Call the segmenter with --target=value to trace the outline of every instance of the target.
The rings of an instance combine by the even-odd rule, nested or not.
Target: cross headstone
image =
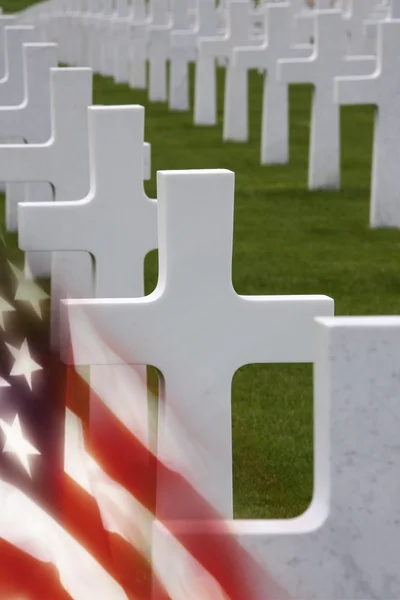
[[[172,110],[188,110],[189,106],[189,84],[188,63],[196,61],[197,56],[198,40],[202,37],[216,36],[216,17],[215,0],[197,0],[197,19],[195,24],[191,30],[175,30],[171,32],[171,57],[175,56],[176,60],[170,63],[171,76],[174,69],[177,71],[173,79],[169,80],[179,81],[179,85],[175,85],[174,89],[170,88],[169,101],[169,108]],[[200,86],[196,93],[201,93],[202,88],[201,77],[197,79],[196,85]]]
[[[25,98],[25,84],[23,54],[23,42],[36,42],[37,34],[33,26],[22,26],[6,25],[3,29],[4,36],[3,41],[5,70],[0,80],[0,106],[14,106],[23,102]],[[6,191],[7,196],[21,198],[24,189],[15,184],[10,184],[1,187],[2,191]],[[0,130],[0,138],[2,142],[13,143],[24,141],[14,136],[11,138],[2,135]],[[7,19],[2,23],[6,24],[9,22]],[[1,15],[0,20],[4,18]]]
[[[167,100],[167,61],[169,58],[169,40],[171,23],[168,8],[168,3],[164,0],[151,0],[149,6],[148,45],[149,77],[149,100],[153,102],[163,102]]]
[[[94,288],[91,293],[96,297],[123,297],[142,296],[144,292],[143,282],[144,260],[147,253],[157,247],[156,201],[148,199],[143,189],[144,119],[144,108],[139,106],[113,107],[89,107],[89,140],[91,171],[89,194],[81,200],[61,202],[27,203],[19,204],[19,247],[25,251],[83,251],[91,254],[95,259]]]
[[[144,108],[136,106],[110,107],[89,107],[89,144],[91,169],[90,180],[90,191],[86,198],[72,202],[28,203],[19,205],[19,248],[26,250],[74,251],[90,253],[94,258],[93,287],[89,296],[98,297],[139,297],[144,295],[144,262],[146,254],[157,247],[157,223],[156,202],[148,198],[143,190],[144,118]],[[129,375],[131,367],[95,366],[90,369],[91,387],[103,389],[106,381],[118,380]],[[146,367],[135,367],[136,375],[144,385],[135,391],[135,401],[147,406]]]
[[[5,32],[6,54],[6,65],[7,67],[5,75],[0,80],[0,106],[13,106],[23,102],[25,93],[24,67],[23,50],[23,44],[27,42],[35,42],[37,37],[34,26],[5,26]]]
[[[370,223],[372,227],[400,227],[400,213],[398,188],[396,182],[396,175],[398,168],[398,149],[400,142],[400,114],[399,110],[400,94],[400,75],[399,71],[400,47],[400,19],[378,23],[377,67],[374,73],[365,77],[343,77],[336,79],[335,88],[336,101],[341,105],[372,104],[376,106],[374,133],[370,215]]]
[[[390,19],[395,20],[400,19],[400,4],[399,0],[391,0],[391,1],[389,9],[389,17]]]
[[[348,8],[344,15],[346,26],[347,34],[349,38],[348,47],[348,53],[354,55],[361,55],[367,53],[367,39],[364,24],[373,11],[376,5],[376,0],[350,0]]]
[[[88,30],[88,62],[87,66],[93,69],[94,72],[100,72],[100,55],[101,39],[99,33],[99,26],[100,20],[104,13],[103,12],[104,7],[101,0],[94,0],[91,9],[92,14],[88,16],[86,25]]]
[[[130,60],[129,83],[130,87],[134,89],[146,89],[147,85],[147,54],[148,34],[147,5],[145,0],[136,0],[133,9],[133,19],[130,25],[129,60]]]
[[[27,96],[21,103],[10,107],[0,106],[0,132],[2,137],[9,138],[17,138],[29,143],[43,143],[49,139],[51,135],[50,108],[50,69],[57,66],[57,46],[53,44],[24,44],[27,85]],[[8,231],[17,232],[17,205],[8,197],[6,225]]]
[[[92,10],[93,6],[93,0],[85,0],[81,6],[81,12],[79,22],[79,38],[80,42],[79,47],[79,52],[77,66],[87,66],[89,57],[88,55],[89,49],[89,43],[88,26],[92,20],[93,14]]]
[[[51,69],[51,79],[52,135],[48,142],[41,144],[35,144],[0,146],[0,179],[7,181],[34,182],[50,182],[54,187],[56,201],[66,201],[85,197],[89,189],[88,138],[87,129],[87,110],[92,98],[92,71],[87,68]],[[55,253],[52,257],[51,290],[51,313],[52,343],[54,348],[59,349],[59,302],[69,294],[87,297],[90,291],[91,261],[87,253]]]
[[[127,83],[129,80],[129,50],[130,28],[130,23],[132,19],[132,8],[128,4],[127,0],[117,0],[116,5],[116,11],[111,20],[111,26],[113,37],[113,77],[116,83]]]
[[[302,44],[307,43],[312,43],[314,36],[314,9],[308,3],[301,0],[291,0],[292,24],[292,38],[293,42]]]
[[[313,53],[309,59],[284,59],[278,61],[278,78],[283,83],[311,83],[314,87],[312,106],[309,158],[308,185],[309,189],[328,188],[340,188],[340,116],[338,108],[333,101],[334,77],[339,75],[371,73],[374,69],[375,61],[373,57],[347,57],[345,53],[346,47],[344,22],[340,10],[315,11],[316,25],[316,36]]]
[[[99,71],[103,76],[111,76],[113,67],[112,58],[112,43],[113,39],[110,25],[113,12],[113,4],[112,0],[105,0],[103,7],[103,13],[99,18],[99,32],[100,42]]]
[[[6,26],[15,25],[16,23],[16,15],[6,15],[0,14],[0,77],[2,78],[6,75],[7,65],[7,53],[6,49],[5,28]]]
[[[133,299],[68,300],[62,303],[61,351],[67,361],[68,331],[71,331],[74,362],[78,365],[115,364],[146,364],[155,366],[163,375],[162,406],[159,412],[158,451],[160,459],[183,475],[226,518],[232,517],[231,383],[234,372],[245,364],[269,362],[312,362],[315,358],[314,346],[315,316],[333,314],[333,301],[325,296],[240,296],[234,291],[231,279],[234,195],[234,175],[231,171],[203,171],[158,172],[158,215],[159,281],[156,290],[148,297]],[[82,314],[104,332],[107,339],[115,340],[120,355],[109,356],[95,344],[74,344],[75,333]],[[161,478],[158,482],[159,495],[157,513],[161,519],[179,517],[179,501],[168,496],[168,483]],[[178,431],[174,431],[174,421],[177,413],[185,426]],[[171,447],[170,435],[174,438],[175,453]]]
[[[24,50],[26,81],[26,98],[20,105],[9,107],[0,107],[0,131],[2,136],[11,139],[19,139],[29,143],[43,143],[49,139],[51,134],[50,107],[50,69],[57,66],[57,46],[53,44],[24,44]],[[28,194],[30,199],[40,197],[44,200],[53,198],[51,185],[44,183],[34,183],[25,185],[21,183],[6,183],[6,227],[8,231],[16,232],[18,227],[17,220],[17,203],[26,199]],[[26,262],[29,266],[32,277],[48,277],[50,273],[50,256],[46,253],[37,253],[33,255],[25,255]]]
[[[187,110],[189,106],[188,81],[188,61],[195,58],[193,50],[188,49],[184,46],[176,47],[174,43],[176,32],[193,34],[193,28],[191,28],[191,20],[189,10],[189,4],[188,0],[174,0],[173,7],[173,26],[170,33],[170,48],[169,95],[169,106],[170,110]]]
[[[233,52],[233,59],[228,71],[228,77],[232,77],[233,85],[230,96],[225,100],[224,123],[224,139],[243,141],[248,140],[248,114],[247,69],[256,68],[265,70],[268,74],[264,78],[261,143],[261,164],[280,163],[287,163],[289,156],[289,119],[288,94],[287,87],[279,83],[277,79],[277,59],[305,54],[311,54],[311,47],[303,47],[291,46],[291,8],[288,2],[265,5],[265,43],[258,47],[240,48],[235,48]]]
[[[317,320],[317,356],[314,373],[314,496],[310,506],[304,514],[293,520],[234,521],[232,525],[240,541],[286,588],[288,598],[306,598],[338,600],[360,598],[367,600],[400,598],[400,581],[397,549],[400,544],[399,493],[400,465],[399,454],[400,384],[399,357],[400,347],[400,319],[396,317],[341,317]]]
[[[248,0],[231,0],[227,7],[227,26],[225,35],[221,36],[199,39],[199,52],[196,73],[195,90],[195,104],[194,111],[196,125],[216,125],[216,106],[217,102],[215,80],[215,59],[222,57],[229,61],[232,55],[233,49],[238,46],[246,46],[261,43],[261,39],[251,37],[250,18],[250,9]]]

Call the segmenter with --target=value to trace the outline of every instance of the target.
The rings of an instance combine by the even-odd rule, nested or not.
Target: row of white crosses
[[[134,87],[145,87],[146,77],[144,66],[148,58],[150,64],[149,97],[155,101],[167,99],[165,62],[170,59],[171,64],[170,95],[171,108],[183,110],[186,106],[184,102],[173,97],[182,77],[187,80],[187,75],[182,72],[182,53],[172,52],[174,32],[190,32],[197,42],[202,35],[216,34],[218,26],[218,16],[222,14],[221,24],[226,29],[229,25],[229,2],[216,8],[214,0],[175,0],[170,3],[163,0],[150,0],[147,11],[143,0],[136,0],[129,6],[127,0],[116,0],[115,11],[108,0],[101,4],[98,0],[91,0],[86,6],[79,0],[55,0],[49,4],[52,18],[45,20],[49,27],[49,35],[60,43],[60,59],[70,63],[82,66],[88,65],[106,75],[112,75],[119,82],[128,82]],[[252,7],[252,3],[246,0],[251,26],[255,29],[254,21],[262,22],[262,6],[256,10]],[[26,16],[32,18],[34,13],[31,9]],[[39,19],[43,20],[43,16],[38,9]],[[192,59],[190,50],[188,60]]]
[[[147,338],[161,341],[159,353],[182,337],[198,340],[192,349],[183,340],[178,353],[169,350],[170,364],[165,366],[163,358],[137,356],[136,363],[162,365],[161,371],[166,373],[166,406],[177,404],[200,447],[208,439],[202,450],[205,469],[194,475],[194,483],[225,516],[232,516],[232,486],[230,398],[231,379],[236,369],[248,362],[310,362],[314,361],[313,344],[313,316],[332,314],[333,301],[325,297],[240,297],[234,292],[230,278],[231,266],[233,210],[233,173],[205,171],[158,175],[177,184],[176,205],[168,219],[172,229],[167,236],[167,263],[161,260],[160,282],[165,280],[170,293],[163,292],[153,309],[153,296],[146,299],[151,313],[155,312],[155,319],[149,319],[136,309],[143,333],[149,327]],[[91,72],[87,69],[51,69],[53,125],[51,141],[43,145],[7,146],[0,147],[0,178],[13,177],[29,181],[50,181],[55,188],[56,202],[19,204],[18,219],[19,243],[23,250],[54,252],[53,265],[63,261],[57,272],[52,271],[52,323],[54,344],[58,333],[58,302],[64,293],[74,297],[134,297],[143,295],[143,264],[146,253],[157,245],[157,234],[155,204],[146,198],[143,189],[143,110],[136,108],[91,108],[90,184],[85,113],[91,91]],[[160,423],[160,453],[169,423],[168,409]],[[186,384],[180,380],[182,350],[185,357]],[[218,343],[211,342],[209,320],[216,322],[212,329],[218,336]],[[183,191],[188,184],[198,191],[188,199]],[[226,355],[222,366],[219,357],[226,347],[233,350],[233,356]],[[191,258],[198,266],[193,269],[181,257]],[[177,314],[171,322],[164,315],[172,309]],[[188,294],[181,305],[179,295],[186,289]],[[204,223],[209,223],[207,239],[203,237]],[[94,256],[95,270],[91,270],[89,252]],[[129,341],[130,334],[121,340],[121,350]],[[163,332],[173,325],[174,333],[170,337]],[[190,316],[193,310],[200,313],[194,321]],[[242,339],[240,353],[234,342]],[[158,327],[161,331],[153,337],[151,330]],[[156,352],[158,346],[151,343],[150,350]],[[216,387],[210,391],[209,384],[216,381]],[[189,467],[184,474],[192,478]],[[188,447],[188,457],[194,452]],[[72,253],[76,260],[70,263]]]
[[[48,192],[52,183],[56,201],[67,201],[83,195],[89,190],[88,170],[87,109],[91,102],[92,92],[92,75],[90,69],[58,69],[52,73],[52,86],[50,90],[50,68],[56,64],[55,46],[51,44],[25,45],[25,69],[20,62],[16,65],[10,60],[10,72],[19,68],[21,79],[25,71],[26,95],[24,102],[15,106],[0,108],[0,125],[4,122],[4,130],[9,136],[35,143],[0,147],[3,158],[0,168],[0,180],[15,182],[49,182],[43,191],[43,183],[38,183],[33,192],[31,183],[27,193],[11,194],[7,188],[6,205],[6,226],[9,231],[17,231],[16,206],[20,200],[54,199]],[[67,289],[70,294],[84,297],[91,294],[90,280],[91,262],[88,253],[60,254],[54,255],[51,267],[52,279],[52,297],[53,339],[57,339],[58,333],[57,320],[59,301]],[[26,261],[33,276],[50,276],[50,255],[34,253],[27,254]],[[150,144],[144,144],[142,154],[144,177],[149,179],[150,153]],[[27,27],[10,28],[11,35],[18,33],[19,53],[22,49],[21,35],[26,33]],[[13,35],[7,48],[11,49]],[[50,112],[50,96],[52,92],[52,99]],[[0,98],[2,89],[0,81]]]
[[[398,400],[398,355],[400,340],[399,319],[319,319],[313,324],[313,314],[333,308],[330,299],[306,297],[239,297],[232,288],[231,271],[234,177],[229,171],[158,172],[158,244],[160,256],[159,284],[153,294],[143,298],[68,300],[63,303],[63,351],[72,340],[75,363],[95,367],[132,364],[154,364],[163,374],[163,407],[159,418],[158,457],[183,474],[226,516],[231,515],[231,440],[230,393],[232,375],[241,365],[251,362],[305,361],[313,358],[315,364],[315,490],[313,504],[303,516],[293,521],[234,521],[231,527],[245,546],[265,565],[291,597],[341,600],[345,598],[396,598],[399,586],[395,549],[400,541],[398,514]],[[173,585],[178,570],[172,540],[165,529],[154,523],[153,559]],[[92,147],[96,148],[95,124],[112,118],[114,129],[127,133],[134,108],[92,109]],[[159,477],[157,514],[161,520],[179,519],[181,508],[176,498],[171,498],[168,482]],[[119,353],[108,353],[104,347],[82,335],[86,321],[94,322],[108,339],[118,342]],[[20,222],[30,213],[25,225],[42,227],[33,211],[56,214],[57,206],[20,206]],[[69,206],[69,214],[76,210],[76,224],[83,206],[81,202]],[[174,415],[179,414],[186,429],[174,429]],[[185,506],[185,519],[202,519]],[[46,217],[46,227],[56,227],[57,220]],[[181,523],[193,535],[196,523]],[[109,214],[104,203],[97,214]],[[171,450],[171,430],[176,448]]]
[[[84,193],[78,191],[81,184],[71,183],[69,197],[60,202],[19,204],[18,217],[20,247],[32,250],[90,251],[95,257],[96,270],[88,274],[94,299],[63,301],[61,350],[65,353],[71,338],[76,364],[90,365],[95,381],[104,369],[126,368],[130,365],[153,364],[163,373],[163,407],[159,421],[159,457],[183,474],[226,518],[232,518],[231,397],[231,376],[242,365],[254,362],[315,362],[315,484],[313,504],[303,516],[291,521],[234,521],[231,526],[240,540],[276,578],[289,597],[341,600],[345,598],[397,598],[400,592],[397,553],[400,536],[398,509],[399,479],[398,440],[400,319],[319,318],[332,316],[333,300],[322,296],[238,296],[231,283],[234,194],[234,174],[228,171],[159,172],[158,177],[158,202],[150,201],[143,192],[143,146],[144,110],[140,107],[89,107],[86,174],[76,176],[86,181]],[[51,69],[53,111],[68,89],[79,95],[92,84],[89,69]],[[153,540],[153,560],[173,586],[178,567],[171,537],[155,522]],[[0,165],[13,164],[18,151],[19,167],[31,178],[37,177],[41,147],[24,148],[0,147]],[[143,262],[146,251],[159,246],[160,268],[158,288],[149,296],[143,297]],[[108,353],[106,345],[90,345],[90,338],[81,337],[85,320],[93,321],[113,343],[118,345],[119,355]],[[179,507],[160,478],[157,513],[162,518],[180,518]],[[53,137],[58,140],[59,154],[70,155],[66,133],[53,118]],[[171,451],[169,433],[178,433],[174,440],[179,453]],[[175,430],[174,415],[182,418],[184,430]],[[258,591],[258,598],[269,597],[266,589]],[[47,157],[57,156],[50,143]],[[64,116],[71,127],[66,100]],[[194,532],[193,522],[181,525]],[[54,170],[65,184],[60,167]],[[187,511],[186,518],[202,518]]]
[[[65,0],[62,7],[66,15],[57,18],[59,36],[76,50],[71,62],[98,68],[104,74],[113,75],[117,82],[127,81],[133,86],[144,88],[146,84],[146,61],[149,61],[149,98],[153,101],[164,101],[169,97],[169,107],[174,110],[189,109],[188,78],[188,63],[196,60],[194,122],[198,125],[215,125],[217,120],[216,77],[216,59],[227,64],[224,101],[224,140],[247,141],[248,135],[247,70],[255,67],[265,73],[262,111],[261,164],[285,163],[289,160],[288,97],[285,81],[303,80],[314,84],[318,91],[314,99],[309,168],[309,188],[339,187],[339,113],[333,106],[332,77],[345,73],[363,73],[373,69],[372,59],[345,60],[347,50],[359,51],[362,47],[364,18],[371,12],[377,0],[353,0],[345,5],[342,20],[337,15],[324,27],[319,21],[319,14],[309,10],[303,20],[310,23],[314,41],[314,54],[303,63],[304,69],[300,71],[301,64],[295,66],[295,77],[278,79],[280,59],[312,54],[310,45],[293,46],[295,17],[301,15],[302,0],[271,5],[261,4],[257,14],[266,21],[263,35],[255,36],[251,24],[254,11],[249,0],[231,0],[222,6],[225,33],[217,30],[217,13],[214,0],[198,0],[195,11],[188,0],[177,0],[170,6],[162,0],[151,0],[148,15],[142,0],[129,5],[126,0],[117,0],[114,13],[109,4],[102,5],[96,0],[88,3],[86,11],[81,8],[81,14]],[[318,9],[333,5],[330,1],[321,0],[317,5]],[[167,61],[170,62],[169,92],[167,94]],[[330,68],[324,68],[327,59]],[[346,36],[350,36],[350,47]]]

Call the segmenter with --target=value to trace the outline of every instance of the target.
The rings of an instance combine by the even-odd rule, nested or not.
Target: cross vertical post
[[[376,106],[374,130],[372,175],[370,213],[370,227],[400,227],[399,195],[394,175],[398,168],[398,146],[400,142],[400,114],[398,104],[400,79],[399,75],[400,39],[400,20],[392,20],[379,23],[377,33],[377,66],[375,71],[370,75],[363,77],[344,77],[336,78],[335,89],[336,102],[340,105],[372,104]]]

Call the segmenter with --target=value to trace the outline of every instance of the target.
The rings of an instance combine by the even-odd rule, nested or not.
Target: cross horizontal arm
[[[243,331],[247,332],[241,341],[238,356],[241,363],[238,368],[246,364],[257,363],[279,363],[312,362],[316,359],[314,334],[316,330],[315,317],[334,316],[334,301],[329,297],[322,295],[293,296],[238,296],[241,306],[238,315],[243,325],[247,320],[247,326],[243,326]]]
[[[222,37],[221,38],[215,37],[209,38],[201,38],[198,43],[199,51],[199,55],[202,57],[209,57],[213,58],[225,56],[229,54],[229,50],[228,41]]]
[[[89,214],[87,210],[88,199],[66,202],[18,203],[18,221],[19,247],[25,251],[68,251],[72,249],[91,252],[88,242],[91,238],[86,234],[90,225]],[[37,233],[43,231],[43,236]],[[79,217],[75,211],[79,210]]]
[[[0,180],[4,182],[45,182],[56,183],[49,180],[49,173],[53,171],[51,166],[53,149],[50,143],[48,144],[31,144],[27,145],[23,144],[3,145],[0,146]]]
[[[162,366],[154,364],[154,340],[158,340],[161,347],[170,343],[170,337],[161,335],[163,329],[159,327],[158,308],[156,300],[157,290],[149,296],[141,298],[127,299],[62,300],[60,313],[60,352],[61,358],[65,364],[86,365],[138,364],[152,365],[162,370]],[[104,345],[99,344],[97,336],[92,337],[89,332],[91,328],[95,328],[97,332],[101,332],[102,336],[105,341]],[[107,344],[108,339],[113,345],[117,339],[118,347],[113,346],[113,352]],[[72,357],[68,349],[72,348]]]
[[[277,65],[277,76],[279,81],[286,84],[295,83],[314,83],[315,61],[312,57],[304,59],[279,59]]]
[[[253,47],[238,47],[233,50],[232,57],[232,66],[240,68],[251,69],[261,69],[269,67],[268,55],[268,51],[267,47],[259,47],[255,46]]]
[[[340,105],[352,105],[371,104],[376,105],[378,101],[376,90],[376,78],[373,76],[360,76],[356,77],[336,77],[334,81],[334,101]]]
[[[171,47],[176,48],[197,48],[198,33],[191,31],[187,31],[181,30],[183,31],[171,31]]]
[[[362,76],[373,75],[376,69],[377,63],[376,58],[372,56],[358,56],[356,57],[350,56],[345,58],[342,67],[344,67],[341,73],[342,76]]]

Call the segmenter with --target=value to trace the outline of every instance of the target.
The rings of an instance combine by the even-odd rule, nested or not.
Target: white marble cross
[[[26,83],[26,92],[24,101],[18,105],[9,107],[0,107],[0,129],[1,135],[8,139],[20,140],[26,143],[43,143],[51,137],[50,96],[50,69],[57,66],[57,46],[53,44],[24,44],[24,56]],[[52,189],[48,183],[6,183],[6,230],[13,232],[17,232],[17,208],[18,202],[38,198],[44,200],[53,198]],[[25,258],[27,269],[33,277],[48,277],[50,273],[50,256],[46,253],[35,253],[34,255],[26,254]]]
[[[89,120],[90,190],[86,198],[76,201],[41,203],[23,203],[19,205],[19,247],[24,250],[71,251],[89,252],[94,259],[92,276],[93,286],[88,297],[139,297],[144,295],[144,262],[146,254],[157,247],[157,215],[156,202],[148,198],[143,190],[144,108],[139,106],[117,106],[113,107],[89,107]],[[92,389],[102,389],[107,381],[118,380],[129,375],[131,367],[95,366],[90,369],[90,378]],[[135,367],[135,372],[143,384],[135,392],[135,401],[147,406],[146,368]]]
[[[100,54],[101,44],[100,27],[101,19],[104,14],[104,7],[101,0],[93,0],[91,7],[91,14],[87,16],[86,26],[88,39],[87,60],[87,66],[93,69],[94,72],[100,72]]]
[[[0,14],[0,77],[3,78],[6,74],[7,66],[6,62],[7,62],[6,40],[5,37],[5,27],[16,24],[16,15],[6,15]]]
[[[378,63],[375,72],[369,76],[363,77],[345,77],[337,78],[335,84],[335,97],[339,105],[346,105],[371,104],[376,105],[371,192],[370,223],[372,227],[400,227],[400,205],[397,181],[398,162],[398,152],[400,140],[400,19],[378,23]]]
[[[57,44],[24,44],[24,50],[26,69],[26,97],[21,103],[14,106],[0,106],[0,132],[2,137],[9,138],[17,138],[29,143],[43,143],[49,139],[51,135],[50,104],[50,69],[57,66]],[[17,232],[17,205],[8,197],[6,216],[6,227],[8,231]]]
[[[312,107],[308,178],[308,189],[329,188],[340,188],[340,115],[338,107],[333,100],[334,76],[350,74],[363,74],[373,72],[376,63],[373,57],[347,57],[345,53],[346,45],[345,26],[340,10],[315,11],[316,25],[316,37],[312,56],[307,59],[284,59],[278,61],[278,79],[283,83],[312,83],[314,88]]]
[[[24,250],[73,251],[83,251],[91,254],[95,259],[92,294],[96,297],[125,297],[140,296],[144,294],[143,280],[144,260],[147,253],[157,247],[157,231],[156,202],[148,198],[143,190],[144,108],[139,106],[96,107],[89,107],[89,140],[91,171],[89,195],[75,201],[35,203],[23,203],[19,205],[19,247]]]
[[[231,171],[198,171],[158,172],[158,212],[159,280],[156,290],[148,297],[132,299],[71,300],[63,302],[61,351],[66,360],[69,343],[67,331],[71,331],[74,361],[78,365],[115,364],[147,364],[157,367],[165,379],[159,416],[158,450],[160,458],[186,478],[227,518],[232,517],[231,383],[235,371],[245,364],[269,362],[312,362],[315,358],[314,335],[315,329],[314,316],[333,315],[333,301],[325,296],[238,296],[233,288],[231,278],[234,199],[234,175]],[[95,344],[91,347],[87,340],[76,344],[75,333],[81,331],[81,317],[91,320],[117,346],[119,354],[108,355]],[[161,519],[179,517],[175,499],[169,497],[166,481],[158,480],[159,493],[157,513]],[[178,431],[174,431],[174,421],[177,415],[184,426]]]
[[[345,13],[344,17],[346,24],[346,28],[349,39],[348,46],[348,53],[354,55],[361,55],[367,53],[367,40],[365,28],[364,26],[367,19],[372,13],[376,5],[376,0],[350,0],[348,8]]]
[[[52,115],[52,135],[46,143],[20,145],[0,146],[0,180],[27,182],[50,182],[54,187],[56,201],[66,201],[85,197],[89,189],[88,138],[87,127],[87,109],[92,99],[92,70],[85,68],[57,69],[51,69]],[[51,309],[52,343],[54,348],[58,349],[59,329],[59,302],[69,294],[86,297],[90,291],[91,261],[88,253],[55,253],[52,257],[51,290]]]
[[[130,24],[129,59],[129,86],[133,89],[146,89],[147,85],[147,56],[148,34],[147,7],[145,0],[135,0],[133,7],[133,18]]]
[[[25,101],[25,80],[23,50],[23,46],[24,42],[33,42],[37,41],[37,32],[33,26],[4,25],[3,30],[4,37],[3,42],[4,63],[5,69],[0,80],[0,106],[15,106]],[[7,196],[20,198],[24,190],[17,184],[11,183],[1,187],[1,191],[6,191]],[[8,143],[21,142],[24,140],[15,136],[11,137],[3,136],[0,130],[0,140]],[[3,18],[3,24],[7,24],[9,21],[0,15],[0,23]],[[11,24],[15,21],[11,19]]]
[[[228,521],[227,525],[241,545],[253,555],[265,571],[266,577],[251,577],[251,599],[352,600],[400,599],[400,579],[398,553],[400,545],[400,459],[399,455],[400,387],[400,317],[339,317],[316,319],[316,363],[314,367],[314,490],[312,502],[306,512],[294,519],[268,520],[264,519]],[[160,531],[157,520],[154,524],[156,551],[162,553],[163,565],[168,556],[167,580],[174,581],[185,564],[176,551],[175,537],[166,530]],[[196,545],[196,522],[180,522],[180,536],[189,534]],[[204,525],[197,526],[203,548],[206,543]],[[214,527],[211,540],[216,544]]]
[[[191,21],[188,0],[174,0],[173,5],[173,25],[170,34],[169,42],[170,46],[169,52],[170,58],[169,85],[169,106],[170,110],[187,110],[189,106],[188,83],[188,62],[195,60],[195,52],[184,45],[176,46],[175,42],[176,38],[175,33],[182,34],[188,33],[193,35],[193,28],[191,28]]]
[[[169,41],[171,25],[171,16],[168,10],[168,3],[164,0],[151,0],[149,7],[148,44],[149,78],[149,100],[152,102],[163,102],[167,100],[167,61],[169,58]]]
[[[116,11],[111,20],[111,27],[113,38],[113,77],[116,83],[128,83],[129,79],[129,56],[130,34],[130,25],[133,16],[132,7],[128,4],[127,0],[116,0]]]
[[[196,22],[193,28],[189,30],[173,30],[171,33],[171,55],[176,57],[175,63],[171,61],[171,82],[173,70],[177,71],[173,78],[177,82],[179,74],[179,84],[170,89],[169,100],[169,108],[172,110],[188,110],[189,106],[189,82],[188,63],[196,61],[198,50],[198,40],[202,37],[206,37],[215,36],[217,32],[216,25],[217,27],[215,0],[197,0],[197,13]],[[196,78],[195,94],[201,94],[203,89],[202,75],[200,73]],[[210,97],[214,96],[215,77],[212,75],[208,88],[210,93]],[[202,63],[196,63],[196,69],[201,67]],[[179,61],[176,59],[180,57]]]
[[[230,59],[234,48],[238,46],[245,46],[262,43],[262,39],[251,37],[250,24],[250,8],[248,0],[231,0],[227,7],[227,26],[225,35],[207,38],[199,38],[199,52],[197,62],[195,86],[196,90],[194,112],[194,122],[198,125],[215,125],[217,101],[215,80],[216,76],[216,68],[215,59],[219,57]]]
[[[232,63],[228,68],[227,78],[232,79],[232,87],[230,95],[225,100],[224,123],[224,140],[246,141],[248,137],[248,111],[247,70],[252,68],[265,70],[262,112],[261,149],[261,164],[286,163],[289,157],[289,121],[288,88],[277,81],[277,63],[278,59],[311,54],[312,47],[291,46],[291,8],[288,2],[265,5],[265,36],[266,40],[261,46],[245,48],[234,48]]]
[[[0,80],[0,106],[13,106],[23,102],[25,94],[25,86],[23,54],[23,44],[26,42],[37,42],[37,36],[34,26],[5,26],[5,33],[6,55],[6,73]]]
[[[389,18],[395,20],[400,19],[400,4],[399,0],[391,0],[389,12]]]
[[[100,41],[99,64],[99,72],[104,76],[111,76],[113,71],[113,55],[112,48],[113,38],[111,28],[111,19],[113,15],[113,4],[112,0],[104,0],[103,9],[102,13],[99,17],[99,23],[98,25]]]

